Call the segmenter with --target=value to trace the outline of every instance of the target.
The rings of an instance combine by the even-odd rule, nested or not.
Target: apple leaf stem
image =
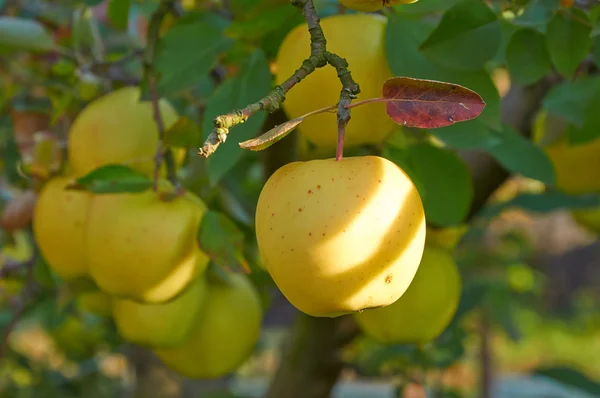
[[[180,15],[179,11],[176,7],[176,0],[161,0],[158,6],[151,16],[147,31],[147,42],[143,56],[143,63],[144,77],[147,83],[151,97],[153,114],[159,134],[159,140],[154,159],[155,164],[153,177],[154,182],[153,187],[154,191],[158,191],[158,181],[163,160],[167,169],[167,178],[175,188],[179,191],[181,187],[177,179],[176,172],[176,167],[173,153],[170,148],[164,146],[164,138],[166,129],[160,113],[160,108],[159,103],[160,99],[156,85],[156,75],[153,66],[160,37],[160,30],[163,20],[167,15],[172,14],[176,16]]]
[[[347,107],[360,91],[359,85],[353,79],[347,61],[343,58],[328,51],[326,46],[327,42],[320,23],[320,19],[314,5],[313,0],[291,0],[292,5],[301,9],[308,26],[311,42],[311,54],[294,73],[280,85],[275,88],[262,99],[243,108],[214,118],[213,123],[214,127],[201,148],[199,148],[198,154],[206,158],[213,154],[221,144],[225,142],[231,128],[246,121],[250,117],[260,111],[265,111],[272,113],[280,109],[287,93],[298,83],[319,68],[329,65],[335,68],[342,85],[338,107],[338,148],[336,157],[341,159],[343,146],[345,127],[350,119],[350,111]]]

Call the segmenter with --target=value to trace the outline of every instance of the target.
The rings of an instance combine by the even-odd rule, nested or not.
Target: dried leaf
[[[287,136],[290,132],[304,120],[304,116],[299,118],[293,119],[286,122],[275,127],[258,137],[239,143],[239,146],[244,149],[248,149],[254,151],[264,150]]]
[[[408,127],[427,128],[436,128],[448,126],[458,122],[474,119],[482,112],[485,106],[485,102],[476,92],[459,85],[431,80],[419,79],[404,77],[396,77],[385,81],[383,88],[383,95],[386,100],[386,110],[389,116],[397,123]]]

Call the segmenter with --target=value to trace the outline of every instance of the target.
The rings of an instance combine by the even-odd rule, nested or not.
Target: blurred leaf
[[[131,4],[131,0],[108,0],[107,11],[107,15],[110,21],[112,26],[118,29],[123,31],[127,30],[129,18],[129,13]]]
[[[600,108],[600,88],[594,94],[587,102],[587,108],[585,111],[585,115],[581,127],[574,125],[569,125],[567,132],[568,142],[573,145],[582,145],[592,141],[600,137],[600,117],[600,112],[598,111]]]
[[[400,165],[415,183],[422,199],[428,223],[440,226],[447,226],[460,224],[465,218],[470,208],[473,197],[473,189],[471,176],[467,167],[456,154],[445,149],[439,148],[426,143],[417,143],[404,150],[391,147],[385,148],[383,156]]]
[[[127,166],[118,164],[110,164],[98,168],[90,172],[86,175],[67,185],[66,189],[83,190],[98,194],[121,193],[137,193],[145,191],[151,188],[154,182],[142,173]]]
[[[457,3],[462,0],[429,0],[427,1],[419,1],[415,3],[397,5],[393,7],[398,13],[409,14],[427,14],[437,12],[441,12],[445,11]]]
[[[551,59],[558,72],[567,78],[571,78],[580,64],[589,53],[592,45],[591,30],[592,32],[591,22],[585,13],[577,9],[572,9],[568,12],[557,12],[548,24],[546,32],[546,43],[549,53]]]
[[[600,382],[590,379],[589,377],[577,370],[569,367],[540,367],[532,371],[532,374],[546,377],[563,384],[580,390],[593,396],[600,396]]]
[[[242,271],[246,272],[250,271],[249,265],[243,255],[244,243],[244,235],[233,221],[228,218],[225,214],[219,212],[208,210],[204,215],[199,227],[197,236],[199,245],[202,251],[204,251],[217,266],[236,272]]]
[[[262,11],[256,14],[251,18],[246,18],[243,20],[234,20],[225,32],[230,37],[238,40],[249,41],[255,41],[278,29],[284,24],[286,24],[288,19],[292,18],[299,12],[295,7],[291,7],[287,2]]]
[[[402,15],[390,15],[386,29],[386,53],[391,70],[397,76],[409,76],[414,78],[436,80],[461,85],[479,94],[486,103],[485,109],[477,119],[493,129],[501,129],[500,116],[500,97],[497,89],[489,73],[483,70],[467,72],[443,67],[432,62],[421,53],[418,48],[421,42],[427,38],[435,26],[422,21],[412,19]],[[462,123],[472,123],[472,121]]]
[[[10,323],[13,319],[13,315],[12,311],[8,310],[0,310],[0,329],[4,330]]]
[[[483,111],[485,104],[480,96],[475,92],[458,85],[436,81],[417,79],[406,77],[396,77],[387,80],[382,89],[383,97],[387,99],[385,103],[387,114],[397,123],[408,127],[431,128],[443,127],[476,118]]]
[[[91,7],[97,6],[98,5],[104,2],[106,0],[82,0],[83,3]]]
[[[161,96],[166,96],[194,86],[204,78],[215,65],[219,56],[227,50],[233,44],[232,40],[224,36],[223,32],[228,26],[228,21],[216,14],[191,12],[178,19],[175,23],[167,32],[161,40],[155,63],[155,70],[161,75],[157,88]]]
[[[516,83],[524,85],[530,84],[539,80],[552,70],[552,62],[545,45],[545,39],[544,35],[533,29],[521,29],[514,34],[508,44],[506,51],[506,61],[512,78]]]
[[[593,194],[576,196],[567,194],[557,191],[551,191],[539,194],[521,194],[506,202],[492,205],[487,207],[482,210],[481,215],[490,218],[494,217],[503,211],[510,208],[519,208],[528,212],[541,213],[548,213],[560,210],[567,210],[600,207],[600,195]]]
[[[173,147],[194,148],[202,145],[202,132],[199,126],[194,121],[185,116],[178,119],[165,133],[165,139],[164,141],[166,146]]]
[[[529,27],[539,29],[545,28],[548,22],[554,14],[554,11],[560,7],[560,0],[529,0],[527,3],[522,14],[516,17],[513,22],[516,26]]]
[[[225,80],[215,91],[208,101],[204,117],[203,130],[203,139],[207,138],[213,128],[212,122],[215,117],[244,107],[259,100],[268,93],[271,87],[272,76],[265,55],[261,50],[257,49],[239,66],[240,73],[236,76]],[[265,112],[259,112],[242,124],[236,126],[231,129],[231,136],[227,142],[221,145],[217,151],[207,159],[207,169],[211,185],[215,185],[241,158],[247,152],[240,148],[238,143],[255,137],[259,131],[266,117]]]
[[[596,108],[590,108],[591,99],[600,93],[600,77],[596,76],[590,77],[587,76],[579,78],[574,81],[565,81],[554,87],[547,94],[543,101],[543,109],[549,113],[560,117],[566,121],[573,124],[579,128],[583,127],[588,110],[595,112]]]
[[[437,27],[421,45],[420,49],[425,56],[440,64],[450,68],[473,71],[481,69],[485,63],[495,56],[501,42],[501,32],[500,25],[495,14],[485,3],[478,0],[463,0],[445,12]]]
[[[35,20],[16,17],[0,16],[0,53],[6,52],[12,50],[22,50],[36,52],[43,52],[53,50],[55,46],[54,41],[50,33],[45,27]]]
[[[523,175],[523,176],[538,180],[546,184],[552,185],[555,181],[554,166],[542,148],[522,136],[509,125],[504,125],[504,131],[500,133],[493,132],[499,140],[487,147],[487,151],[495,157],[501,165],[511,172]]]
[[[465,340],[467,336],[466,332],[461,328],[454,326],[452,327],[447,327],[441,335],[435,340],[435,344],[429,349],[426,352],[426,363],[431,367],[442,369],[447,368],[462,358],[465,353]]]
[[[499,143],[500,139],[496,133],[476,118],[475,120],[456,124],[442,128],[433,129],[428,132],[441,140],[446,144],[457,149],[479,149],[488,147]]]

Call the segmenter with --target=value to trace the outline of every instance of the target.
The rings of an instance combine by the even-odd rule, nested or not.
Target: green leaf
[[[208,210],[203,217],[198,230],[197,237],[199,246],[210,258],[215,265],[231,271],[249,270],[249,265],[243,255],[244,241],[244,235],[234,222],[224,214],[216,211]]]
[[[157,88],[161,96],[167,96],[192,87],[201,81],[215,65],[219,56],[231,47],[233,40],[224,36],[224,32],[228,25],[228,21],[216,14],[192,12],[177,20],[161,40],[155,64],[155,69],[161,75]]]
[[[552,70],[552,62],[545,46],[545,39],[544,35],[533,29],[521,29],[513,35],[506,49],[506,60],[508,68],[512,77],[516,83],[523,85],[531,84],[539,80]]]
[[[426,216],[428,223],[439,226],[446,226],[457,225],[464,221],[470,209],[473,198],[473,190],[472,179],[467,167],[457,155],[451,151],[433,146],[427,143],[418,143],[408,146],[405,150],[389,147],[385,149],[384,156],[401,166],[415,183],[423,201]]]
[[[166,146],[173,147],[194,148],[202,145],[202,132],[199,126],[194,121],[187,117],[180,117],[165,133],[165,137],[164,142]]]
[[[594,62],[597,64],[595,65],[600,65],[600,36],[597,36],[594,42],[593,49],[593,54]]]
[[[478,0],[463,0],[445,12],[438,26],[420,46],[420,50],[430,59],[444,66],[461,70],[475,71],[481,69],[485,63],[494,57],[501,43],[501,32],[500,25],[495,14],[485,3]]]
[[[504,125],[503,133],[493,132],[499,140],[499,141],[487,147],[487,151],[495,157],[501,165],[511,172],[520,174],[526,177],[538,180],[546,184],[551,185],[555,182],[554,168],[552,163],[542,148],[522,136],[509,125]]]
[[[42,25],[38,22],[34,20],[16,17],[0,16],[0,53],[3,53],[16,50],[22,50],[36,52],[44,52],[53,50],[56,47],[54,41],[49,31]]]
[[[588,109],[590,109],[591,100],[600,92],[600,78],[596,76],[592,77],[586,76],[573,81],[566,81],[552,88],[543,100],[543,107],[548,113],[561,118],[568,122],[573,124],[579,128],[583,127]]]
[[[240,72],[237,76],[227,79],[219,86],[208,100],[202,128],[203,132],[203,139],[207,138],[213,128],[212,122],[215,117],[244,107],[259,100],[268,93],[271,87],[272,77],[267,60],[262,50],[256,49],[239,67]],[[265,112],[259,112],[251,117],[244,123],[231,128],[230,137],[228,141],[221,145],[217,151],[207,159],[207,167],[210,183],[214,186],[237,163],[246,152],[240,147],[238,143],[255,137],[260,130],[266,116]]]
[[[515,25],[523,27],[529,27],[539,29],[545,28],[548,22],[552,17],[555,10],[559,8],[560,4],[560,0],[530,0],[525,7],[523,13],[515,18],[513,22]]]
[[[73,183],[68,185],[66,189],[83,190],[98,194],[121,193],[137,193],[145,191],[153,186],[153,182],[142,173],[127,166],[118,164],[112,164],[98,168],[79,178]]]
[[[397,5],[393,7],[396,12],[409,15],[413,15],[435,13],[442,12],[447,10],[453,6],[461,0],[429,0],[427,1],[419,1],[414,3]]]
[[[487,218],[492,218],[499,214],[506,209],[515,208],[519,208],[525,211],[536,213],[548,213],[561,210],[588,209],[594,207],[600,207],[600,195],[578,195],[578,196],[566,194],[559,191],[551,191],[539,194],[521,194],[506,202],[492,205],[487,207],[482,210],[480,215]]]
[[[600,138],[600,112],[598,111],[600,108],[600,90],[598,90],[592,98],[586,101],[587,107],[583,121],[580,127],[575,125],[569,125],[567,132],[568,142],[573,145],[582,145],[597,139]]]
[[[588,376],[577,370],[569,367],[562,367],[558,366],[556,367],[540,367],[533,370],[533,374],[546,377],[565,385],[575,388],[592,396],[600,396],[600,382],[589,378]]]
[[[466,87],[478,93],[486,103],[486,107],[477,119],[493,129],[501,130],[500,113],[500,97],[497,89],[489,73],[483,70],[467,72],[450,69],[434,63],[425,57],[418,49],[419,45],[433,30],[434,26],[419,20],[415,20],[401,15],[390,15],[386,30],[386,53],[391,71],[397,76],[409,76],[414,78],[427,79],[453,83]],[[472,121],[462,122],[469,125]]]
[[[557,12],[547,26],[546,35],[546,44],[552,61],[559,73],[568,78],[572,77],[578,67],[591,50],[592,45],[591,30],[592,32],[591,22],[586,14],[576,9],[571,9],[570,13],[561,12]]]
[[[480,149],[489,147],[500,142],[500,139],[495,132],[479,120],[477,119],[471,121],[455,124],[447,127],[429,130],[429,133],[441,140],[447,145],[456,149]]]
[[[110,21],[112,26],[118,29],[123,31],[127,30],[129,18],[129,13],[131,4],[131,0],[108,0],[107,11],[107,15]]]
[[[287,23],[288,19],[292,18],[297,14],[298,10],[286,3],[275,7],[266,9],[255,16],[251,18],[246,18],[243,20],[237,20],[233,21],[226,31],[227,35],[232,38],[245,41],[255,41],[264,37],[270,33],[277,30],[283,25]]]

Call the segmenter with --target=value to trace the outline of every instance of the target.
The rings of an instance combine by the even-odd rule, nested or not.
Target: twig
[[[345,127],[350,119],[350,111],[347,107],[360,91],[359,85],[353,80],[346,59],[326,50],[326,39],[320,24],[320,19],[314,6],[313,0],[292,0],[292,5],[302,9],[304,17],[307,23],[311,40],[311,54],[291,76],[262,99],[239,110],[215,117],[213,121],[214,129],[209,135],[202,148],[199,149],[198,154],[206,158],[213,154],[221,143],[224,143],[229,133],[229,129],[245,121],[259,111],[266,111],[270,113],[277,111],[285,100],[286,93],[315,70],[328,64],[335,67],[343,87],[341,91],[338,107],[338,149],[336,157],[339,161],[342,155]]]
[[[175,9],[176,0],[161,0],[159,5],[152,15],[149,24],[147,32],[147,43],[144,54],[143,60],[144,74],[150,91],[153,107],[153,113],[159,134],[159,140],[157,150],[155,155],[154,184],[154,190],[157,191],[160,171],[163,161],[165,162],[167,169],[167,178],[179,192],[181,188],[177,180],[175,163],[173,154],[170,148],[164,148],[165,126],[160,113],[159,96],[156,85],[156,76],[153,68],[153,64],[156,54],[157,47],[160,39],[160,28],[165,17],[170,13],[177,15],[180,13]]]

